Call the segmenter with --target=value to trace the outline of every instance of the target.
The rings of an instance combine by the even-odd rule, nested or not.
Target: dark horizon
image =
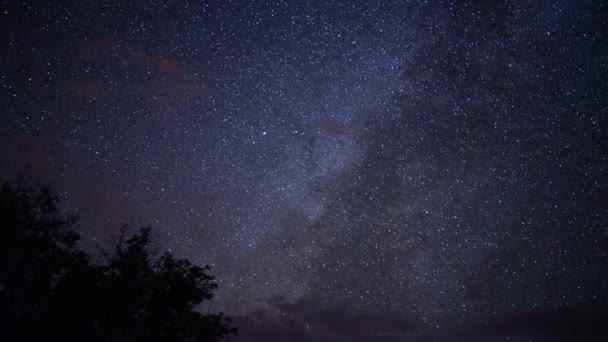
[[[513,340],[570,341],[608,335],[600,323],[608,319],[608,206],[606,202],[608,166],[607,110],[608,76],[607,5],[600,1],[379,1],[187,1],[98,4],[69,1],[46,4],[5,1],[0,14],[4,46],[1,55],[0,180],[11,180],[20,171],[53,184],[66,211],[83,210],[77,227],[83,249],[92,252],[125,224],[135,227],[150,226],[158,233],[162,249],[201,265],[210,264],[220,286],[211,305],[233,316],[242,329],[236,341],[413,341],[438,340],[495,341],[510,336]]]

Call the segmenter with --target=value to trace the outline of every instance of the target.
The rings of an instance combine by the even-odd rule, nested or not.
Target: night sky
[[[220,286],[211,308],[233,315],[242,327],[240,341],[405,341],[432,336],[449,339],[455,334],[471,341],[547,338],[547,328],[573,323],[608,306],[608,117],[608,3],[601,1],[202,1],[6,1],[0,5],[2,48],[0,54],[0,165],[5,179],[22,170],[55,184],[66,210],[83,209],[83,217],[78,226],[84,248],[96,249],[124,224],[153,226],[163,248],[200,264],[211,264]]]

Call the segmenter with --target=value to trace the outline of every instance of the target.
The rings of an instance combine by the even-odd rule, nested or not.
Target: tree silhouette
[[[196,309],[202,302],[211,299],[217,286],[208,266],[199,267],[184,259],[178,259],[169,253],[157,254],[150,227],[131,233],[125,228],[106,252],[104,262],[95,263],[90,256],[75,247],[80,237],[73,229],[78,216],[61,214],[57,207],[58,199],[49,188],[30,182],[20,181],[14,184],[3,183],[0,190],[0,340],[113,341],[219,341],[236,332],[229,318],[220,313],[203,314]]]

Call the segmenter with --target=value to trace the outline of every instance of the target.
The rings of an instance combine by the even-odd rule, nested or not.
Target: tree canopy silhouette
[[[32,182],[20,181],[15,183],[4,183],[0,189],[0,341],[18,340],[105,341],[219,341],[236,332],[229,318],[220,313],[201,313],[198,309],[202,302],[210,300],[217,285],[208,266],[201,267],[167,253],[158,253],[149,227],[133,232],[123,229],[120,234],[104,253],[103,262],[94,262],[90,255],[75,248],[80,236],[73,228],[79,216],[62,214],[58,207],[58,197],[47,187]]]

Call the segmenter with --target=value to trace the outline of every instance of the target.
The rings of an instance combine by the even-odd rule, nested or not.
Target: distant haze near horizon
[[[79,227],[85,249],[95,248],[123,225],[152,226],[160,235],[161,247],[200,264],[211,264],[220,286],[212,307],[238,317],[243,327],[239,341],[319,340],[404,341],[459,336],[465,340],[519,339],[552,340],[552,328],[565,340],[591,329],[575,317],[605,318],[608,293],[607,133],[608,87],[607,4],[602,1],[196,1],[87,3],[75,0],[46,3],[3,2],[0,23],[5,48],[0,53],[0,177],[9,178],[21,170],[55,184],[66,210],[84,210]]]

